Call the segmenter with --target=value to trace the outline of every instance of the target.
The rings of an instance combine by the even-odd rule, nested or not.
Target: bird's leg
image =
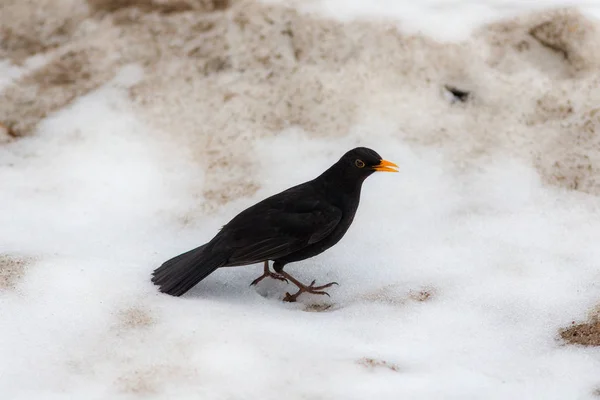
[[[327,284],[319,286],[314,286],[315,280],[308,286],[304,285],[289,274],[282,270],[278,272],[282,276],[288,279],[293,283],[299,288],[298,292],[292,295],[288,292],[282,301],[289,302],[295,302],[299,295],[305,292],[314,294],[325,295],[330,296],[327,292],[321,290],[330,287],[334,285],[338,285],[338,282],[331,282]]]
[[[280,274],[275,272],[271,272],[269,268],[268,260],[264,262],[264,271],[263,275],[262,275],[253,281],[250,286],[256,285],[257,284],[265,278],[268,277],[279,280],[284,281],[288,284],[288,280]]]

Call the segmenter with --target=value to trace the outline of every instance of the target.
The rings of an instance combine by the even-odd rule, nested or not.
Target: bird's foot
[[[326,295],[330,298],[330,295],[326,292],[322,290],[329,287],[335,285],[340,285],[336,282],[331,282],[327,284],[319,286],[314,286],[316,281],[314,279],[309,286],[303,285],[298,282],[294,282],[299,288],[298,292],[293,295],[287,292],[283,300],[285,302],[295,302],[299,296],[303,293],[309,293],[321,295]]]
[[[287,279],[281,275],[280,274],[268,271],[265,271],[265,273],[253,281],[249,286],[253,286],[257,284],[264,279],[268,277],[288,283],[290,282]]]
[[[277,280],[284,281],[288,284],[288,279],[284,276],[283,275],[276,272],[271,272],[269,268],[268,260],[264,262],[264,273],[250,284],[250,286],[253,286],[257,284],[265,278],[270,277]]]

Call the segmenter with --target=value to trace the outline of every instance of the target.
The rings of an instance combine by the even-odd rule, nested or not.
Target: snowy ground
[[[221,36],[189,34],[186,23],[196,23],[196,13],[139,15],[138,11],[85,19],[72,40],[57,38],[56,46],[25,57],[7,44],[0,67],[0,123],[21,116],[12,125],[19,136],[0,144],[0,390],[2,399],[432,399],[594,399],[600,387],[600,349],[567,345],[560,340],[559,329],[587,319],[600,302],[600,222],[597,120],[598,23],[575,12],[529,14],[484,25],[542,5],[495,1],[475,6],[470,2],[333,1],[294,3],[303,10],[341,17],[342,23],[287,11],[276,5],[241,4],[208,17],[228,40],[227,57],[213,65]],[[368,146],[400,165],[401,174],[375,174],[365,183],[360,210],[349,233],[336,247],[318,257],[285,268],[303,281],[339,282],[328,298],[305,296],[293,305],[280,301],[290,286],[264,280],[256,289],[247,285],[261,273],[261,265],[217,271],[181,299],[162,295],[149,283],[150,272],[166,259],[205,242],[236,213],[264,197],[317,175],[357,144]],[[39,9],[56,4],[55,14],[86,16],[77,0],[44,0]],[[396,36],[375,23],[349,20],[357,16],[394,19],[408,36]],[[55,82],[63,61],[82,57],[91,62],[78,64],[77,77]],[[442,85],[458,85],[473,92],[467,103],[452,102]],[[552,34],[524,35],[547,20],[563,35],[550,44]],[[295,33],[253,48],[255,38],[281,34],[287,28]],[[271,59],[267,56],[284,48],[292,36],[296,52]],[[133,27],[119,25],[118,18],[139,18]],[[588,3],[581,9],[590,19],[597,10]],[[204,61],[191,61],[178,53],[180,48]],[[443,44],[414,32],[454,41]],[[149,25],[158,32],[151,41],[145,30]]]

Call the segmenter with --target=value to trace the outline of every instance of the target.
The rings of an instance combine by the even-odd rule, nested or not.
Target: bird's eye
[[[358,159],[356,159],[355,162],[356,167],[361,168],[362,168],[366,165],[365,164],[362,160]]]

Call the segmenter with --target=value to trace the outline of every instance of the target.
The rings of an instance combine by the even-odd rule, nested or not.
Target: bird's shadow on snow
[[[340,307],[330,297],[315,295],[303,294],[296,303],[283,302],[286,292],[295,293],[297,289],[292,283],[286,283],[270,279],[265,279],[253,287],[249,284],[262,273],[262,265],[257,264],[256,266],[240,268],[227,268],[216,271],[185,294],[184,297],[218,301],[234,305],[245,304],[262,304],[277,305],[284,308],[313,312],[333,311]]]

